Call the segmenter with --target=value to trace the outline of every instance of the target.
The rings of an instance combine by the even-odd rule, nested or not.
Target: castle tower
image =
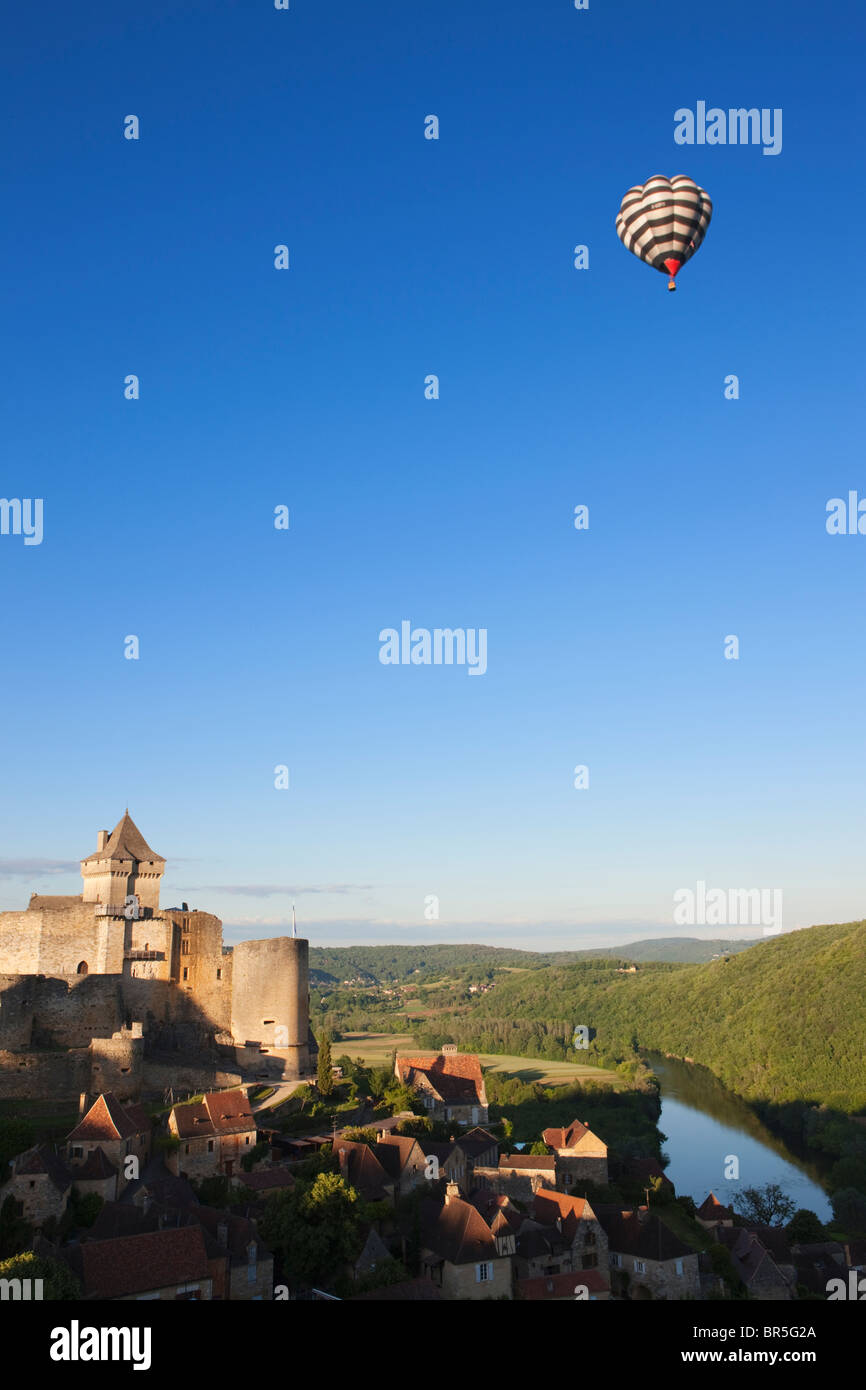
[[[316,1045],[309,1032],[309,993],[308,944],[307,939],[282,937],[240,943],[233,948],[233,963],[231,1029],[236,1047],[279,1062],[283,1076],[300,1077],[309,1073],[315,1065]],[[262,1070],[270,1070],[262,1060]]]
[[[158,913],[160,885],[166,861],[150,849],[127,810],[110,835],[106,830],[98,832],[97,850],[81,862],[84,902],[98,903],[122,910],[126,897],[136,895],[142,908]]]

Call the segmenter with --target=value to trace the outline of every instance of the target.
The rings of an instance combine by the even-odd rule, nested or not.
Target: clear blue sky
[[[674,33],[645,0],[595,0],[581,13],[564,0],[448,0],[435,4],[294,0],[286,13],[261,0],[73,6],[53,0],[6,16],[2,44],[3,496],[44,498],[44,543],[2,535],[2,782],[0,907],[22,906],[31,892],[77,892],[78,874],[62,867],[88,853],[126,807],[168,866],[164,902],[187,900],[224,917],[229,940],[281,931],[296,900],[300,927],[317,943],[463,939],[555,948],[673,933],[673,894],[681,887],[782,888],[786,927],[864,915],[864,637],[866,536],[827,536],[826,501],[866,487],[863,447],[863,7],[746,1],[679,9]],[[669,296],[663,277],[624,251],[613,230],[622,193],[655,173],[687,173],[709,191],[716,210],[705,243]],[[420,627],[487,628],[488,670],[380,665],[378,632],[406,619]],[[675,146],[674,111],[697,104],[783,109],[783,152],[766,157],[759,146]],[[576,504],[590,506],[590,531],[573,530]],[[277,504],[291,507],[291,530],[273,530]],[[572,268],[574,245],[589,246],[590,270]],[[124,400],[126,374],[140,376],[141,400]],[[290,246],[290,270],[273,269],[276,244]],[[590,789],[573,789],[576,763],[590,766]],[[125,635],[140,637],[140,660],[123,659]],[[122,138],[127,114],[140,117],[140,140]],[[428,894],[440,897],[439,922],[423,921]],[[440,400],[424,400],[428,372],[441,379]],[[741,641],[739,662],[722,657],[728,633]],[[739,375],[740,400],[724,400],[727,374]],[[290,767],[290,789],[274,789],[275,765]],[[429,113],[441,120],[437,143],[422,135]]]

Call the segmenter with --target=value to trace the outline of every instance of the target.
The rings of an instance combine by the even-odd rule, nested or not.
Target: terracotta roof
[[[208,1260],[202,1228],[198,1225],[177,1228],[103,1241],[88,1241],[81,1246],[82,1271],[85,1297],[110,1299],[138,1293],[151,1292],[189,1281],[197,1282],[209,1278]]]
[[[131,1115],[130,1111],[119,1102],[114,1093],[102,1093],[93,1104],[79,1123],[67,1137],[67,1142],[82,1140],[99,1140],[104,1142],[130,1138],[141,1131],[138,1123]],[[151,1125],[150,1120],[146,1118],[146,1127],[149,1132]],[[140,1111],[141,1107],[135,1107],[136,1114]]]
[[[518,1154],[500,1155],[498,1165],[500,1170],[507,1169],[555,1172],[556,1159],[552,1156],[545,1156]]]
[[[555,1128],[544,1129],[542,1136],[543,1142],[554,1149],[566,1149],[575,1147],[585,1135],[592,1133],[588,1127],[576,1119],[567,1127],[563,1129]]]
[[[593,1219],[595,1214],[587,1199],[577,1197],[543,1188],[536,1192],[533,1201],[533,1213],[536,1219],[545,1224],[555,1224],[558,1219],[564,1220],[570,1217],[578,1220],[585,1219]]]
[[[425,1167],[423,1150],[416,1139],[410,1136],[388,1135],[377,1141],[371,1150],[384,1170],[392,1179],[399,1179],[409,1163],[414,1161],[419,1167],[419,1171]]]
[[[422,1204],[422,1244],[441,1258],[453,1264],[462,1264],[497,1258],[497,1252],[492,1231],[475,1206],[461,1199],[453,1197],[443,1204],[428,1200]]]
[[[365,1143],[338,1139],[334,1151],[341,1165],[341,1173],[345,1167],[345,1175],[347,1182],[369,1200],[379,1200],[388,1195],[386,1188],[393,1188],[393,1177],[370,1147]]]
[[[478,1057],[472,1054],[448,1053],[414,1057],[398,1056],[395,1062],[395,1069],[400,1080],[411,1086],[414,1073],[422,1073],[443,1101],[486,1104],[483,1077]]]
[[[495,1137],[482,1128],[475,1128],[463,1135],[456,1137],[455,1143],[467,1157],[474,1158],[494,1147],[498,1150],[499,1142]]]
[[[246,1096],[241,1090],[207,1093],[202,1102],[176,1105],[171,1109],[179,1137],[185,1139],[203,1136],[210,1137],[256,1130],[256,1121]]]
[[[112,832],[104,848],[93,852],[81,862],[86,863],[107,859],[165,863],[164,858],[154,853],[147,844],[127,810]]]
[[[719,1220],[732,1219],[733,1215],[732,1211],[718,1200],[711,1191],[697,1210],[696,1216],[705,1220]]]
[[[663,1261],[695,1255],[695,1251],[678,1237],[653,1213],[640,1215],[634,1211],[606,1205],[599,1205],[596,1209],[598,1219],[607,1234],[609,1250],[616,1253],[626,1253],[644,1260]]]
[[[609,1293],[609,1283],[598,1268],[518,1280],[517,1289],[520,1298],[533,1301],[549,1299],[576,1298],[576,1289],[583,1284],[591,1294]]]
[[[287,1189],[295,1187],[295,1180],[287,1169],[278,1167],[257,1169],[249,1173],[243,1172],[237,1174],[233,1180],[255,1192],[266,1192],[281,1189]]]

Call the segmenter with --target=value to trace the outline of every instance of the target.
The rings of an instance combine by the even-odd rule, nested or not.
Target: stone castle
[[[164,1091],[165,1087],[205,1089],[256,1079],[297,1079],[315,1070],[317,1048],[309,1027],[308,941],[286,937],[244,942],[232,948],[222,946],[222,921],[207,912],[159,905],[160,889],[166,861],[151,850],[127,811],[112,832],[99,831],[96,850],[81,862],[83,890],[79,896],[33,895],[26,910],[0,912],[0,1097],[64,1098],[112,1090],[121,1100]]]

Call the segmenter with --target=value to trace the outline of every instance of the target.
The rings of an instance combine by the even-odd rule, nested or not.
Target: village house
[[[418,1140],[412,1137],[393,1134],[383,1137],[372,1146],[372,1152],[387,1175],[389,1181],[395,1184],[395,1195],[404,1196],[424,1182],[427,1165],[425,1152]]]
[[[481,1068],[477,1055],[458,1053],[455,1045],[444,1045],[440,1053],[423,1056],[397,1056],[395,1060],[395,1075],[401,1082],[415,1089],[432,1118],[475,1126],[488,1123],[488,1102]]]
[[[716,1238],[729,1249],[734,1270],[752,1297],[768,1301],[786,1301],[795,1297],[797,1278],[793,1258],[781,1228],[759,1227],[729,1227],[720,1225],[715,1232]]]
[[[257,1137],[256,1122],[247,1097],[241,1090],[207,1093],[200,1102],[175,1105],[169,1114],[168,1129],[180,1142],[177,1150],[168,1154],[167,1163],[173,1173],[198,1179],[221,1174],[231,1178],[240,1165],[241,1158],[255,1146]]]
[[[600,1203],[596,1208],[599,1220],[606,1233],[612,1293],[623,1297],[674,1300],[700,1297],[701,1285],[698,1255],[666,1226],[660,1218],[644,1206],[633,1210]]]
[[[84,1299],[129,1301],[152,1300],[210,1301],[212,1297],[213,1279],[202,1227],[198,1224],[108,1240],[85,1242],[70,1253],[70,1264],[81,1280]]]
[[[372,1202],[387,1200],[393,1203],[399,1184],[399,1175],[388,1172],[370,1146],[364,1142],[350,1141],[339,1138],[335,1150],[340,1166],[340,1174],[349,1185],[357,1190],[365,1201]]]
[[[444,1201],[428,1200],[422,1204],[421,1215],[422,1272],[441,1290],[443,1298],[455,1300],[512,1298],[512,1261],[510,1255],[500,1255],[493,1232],[476,1207],[460,1198],[456,1186],[449,1183]]]
[[[540,1187],[535,1193],[528,1216],[521,1227],[518,1240],[516,1269],[519,1278],[532,1278],[559,1273],[598,1270],[606,1280],[608,1269],[607,1234],[588,1200]]]
[[[706,1228],[712,1230],[719,1226],[733,1227],[733,1211],[721,1203],[716,1197],[714,1193],[710,1192],[696,1212],[696,1220]]]
[[[50,1218],[59,1219],[65,1212],[72,1185],[72,1177],[62,1159],[47,1145],[36,1145],[11,1159],[11,1172],[8,1180],[0,1189],[0,1209],[9,1196],[20,1205],[22,1218],[39,1230]]]
[[[576,1119],[564,1129],[550,1128],[543,1130],[542,1141],[555,1153],[560,1184],[563,1190],[567,1191],[582,1181],[589,1181],[603,1186],[608,1184],[608,1147],[583,1123]]]
[[[92,1191],[107,1201],[119,1197],[129,1183],[139,1178],[150,1156],[152,1129],[151,1119],[142,1106],[130,1103],[122,1104],[112,1092],[100,1094],[66,1138],[66,1160],[76,1188],[83,1195]]]

